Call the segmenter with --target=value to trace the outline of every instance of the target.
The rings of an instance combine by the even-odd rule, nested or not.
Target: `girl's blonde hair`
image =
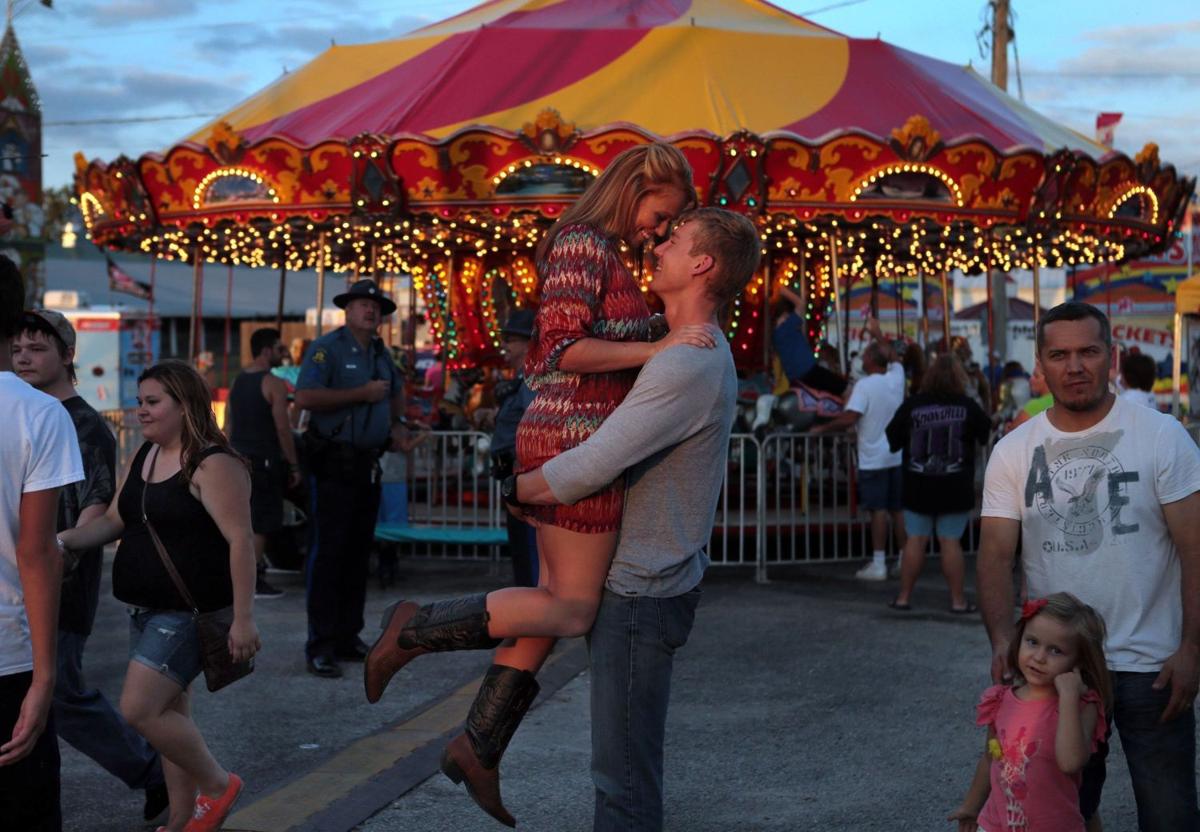
[[[218,427],[211,405],[212,399],[210,389],[201,375],[187,363],[177,360],[163,360],[144,371],[137,379],[138,385],[147,380],[155,380],[162,386],[167,395],[179,405],[182,411],[181,430],[181,467],[185,483],[190,484],[195,471],[200,463],[199,453],[206,448],[215,445],[235,458],[244,462],[243,458],[232,449],[227,438]]]
[[[1106,713],[1111,713],[1113,698],[1112,684],[1104,654],[1104,644],[1106,637],[1106,626],[1101,616],[1090,606],[1084,603],[1072,594],[1061,592],[1046,596],[1043,605],[1033,615],[1022,617],[1017,626],[1016,636],[1010,646],[1008,658],[1015,677],[1024,681],[1020,673],[1018,662],[1020,648],[1027,624],[1038,614],[1044,614],[1073,629],[1076,635],[1077,667],[1087,687],[1097,692],[1102,699]]]
[[[697,203],[692,170],[684,154],[676,147],[666,143],[656,142],[631,148],[620,153],[576,201],[566,209],[538,247],[537,258],[539,264],[543,263],[561,230],[570,224],[586,224],[601,230],[604,234],[627,239],[631,233],[639,201],[649,193],[675,188],[685,196],[684,210],[694,207]]]

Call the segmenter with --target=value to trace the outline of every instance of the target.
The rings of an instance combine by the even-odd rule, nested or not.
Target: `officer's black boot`
[[[492,649],[502,642],[488,635],[489,615],[486,608],[486,594],[482,593],[419,606],[413,602],[399,602],[386,610],[381,625],[384,630],[369,652],[364,663],[364,681],[367,700],[371,703],[378,702],[393,675],[414,658],[428,652],[475,649]]]
[[[441,763],[442,772],[455,783],[465,783],[468,793],[483,810],[500,822],[510,827],[516,827],[516,821],[503,805],[501,798],[498,765],[517,728],[538,694],[539,686],[533,673],[501,665],[492,665],[487,674],[468,714],[464,733],[452,740],[444,752]]]

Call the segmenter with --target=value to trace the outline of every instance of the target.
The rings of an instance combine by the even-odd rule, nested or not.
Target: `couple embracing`
[[[378,702],[391,678],[412,659],[426,652],[495,648],[494,661],[467,716],[465,731],[448,743],[441,770],[466,788],[481,808],[506,825],[516,826],[500,797],[499,760],[539,691],[536,675],[558,638],[587,635],[591,666],[592,773],[595,786],[595,830],[662,828],[663,743],[674,652],[687,640],[696,611],[734,414],[736,379],[731,353],[718,325],[718,312],[741,293],[759,264],[759,236],[753,224],[740,214],[696,207],[692,171],[681,151],[657,142],[623,152],[552,228],[537,253],[542,295],[526,366],[526,379],[536,395],[517,430],[517,473],[502,482],[503,499],[537,527],[540,583],[536,588],[516,587],[419,606],[405,601],[390,608],[364,668],[367,698]],[[654,290],[664,303],[668,335],[652,341],[652,317],[638,285],[620,255],[621,242],[635,250],[654,244]]]

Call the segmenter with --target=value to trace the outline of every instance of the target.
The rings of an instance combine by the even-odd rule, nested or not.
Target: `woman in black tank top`
[[[190,687],[201,668],[199,640],[190,609],[170,578],[142,517],[142,508],[201,612],[234,607],[228,645],[235,660],[249,659],[261,646],[252,611],[255,569],[249,505],[250,484],[245,462],[230,448],[213,415],[208,387],[198,373],[184,362],[164,361],[145,371],[139,379],[138,418],[146,441],[130,464],[121,487],[105,515],[80,528],[63,531],[59,538],[68,549],[87,549],[121,538],[113,570],[114,595],[131,607],[131,657],[120,702],[124,717],[160,752],[171,803],[167,831],[219,829],[243,787],[240,778],[217,764],[190,715]]]

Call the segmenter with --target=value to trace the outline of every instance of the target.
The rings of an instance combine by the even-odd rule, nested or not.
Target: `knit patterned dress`
[[[637,375],[638,369],[596,373],[574,373],[561,371],[558,366],[564,352],[576,341],[586,338],[627,341],[649,340],[650,313],[641,291],[610,240],[592,226],[574,224],[561,229],[548,255],[542,275],[542,298],[526,360],[525,378],[536,395],[520,422],[516,438],[517,472],[529,471],[586,440],[625,398]],[[623,502],[624,482],[619,480],[572,506],[534,506],[530,514],[542,523],[586,533],[610,532],[619,529]]]

